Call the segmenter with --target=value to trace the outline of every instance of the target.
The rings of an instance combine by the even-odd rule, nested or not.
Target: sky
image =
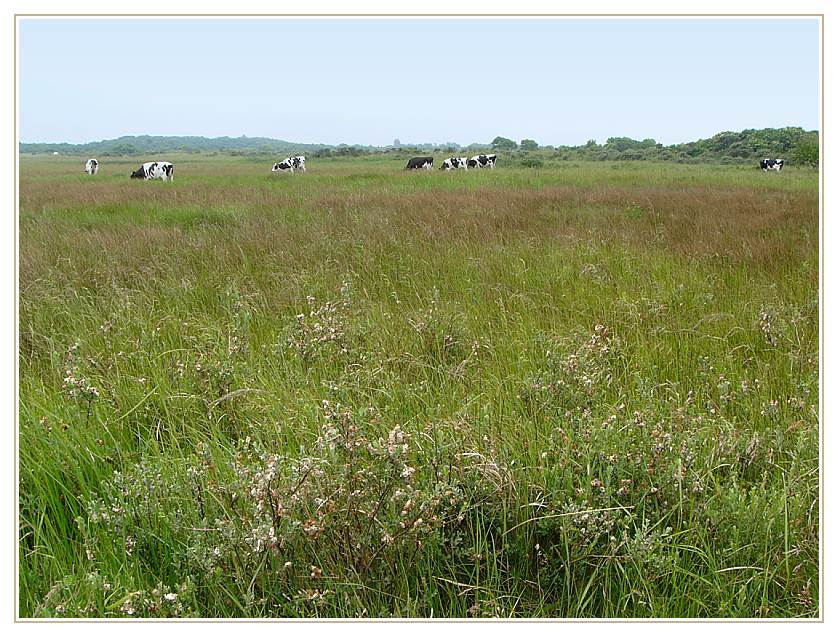
[[[20,19],[19,24],[19,141],[84,143],[128,135],[264,136],[301,143],[388,145],[398,138],[403,144],[426,142],[487,143],[498,135],[514,139],[532,138],[542,145],[575,145],[619,135],[671,144],[709,137],[720,131],[785,126],[819,127],[819,22],[815,19],[224,19]]]

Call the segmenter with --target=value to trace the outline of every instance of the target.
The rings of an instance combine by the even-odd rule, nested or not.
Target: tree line
[[[451,142],[443,143],[402,144],[397,138],[390,146],[305,144],[263,137],[224,137],[210,138],[194,136],[124,136],[116,139],[80,144],[54,143],[19,143],[20,153],[39,153],[100,156],[146,155],[167,152],[210,153],[251,156],[304,153],[320,158],[389,154],[401,157],[411,153],[432,152],[451,154],[499,151],[509,155],[513,162],[524,166],[537,167],[547,160],[596,161],[626,161],[643,160],[691,163],[710,161],[725,163],[747,163],[765,157],[781,157],[794,164],[818,166],[819,160],[819,131],[807,131],[800,127],[781,128],[749,129],[738,132],[721,132],[709,138],[666,146],[650,138],[638,140],[627,137],[610,137],[602,144],[593,139],[582,145],[541,145],[534,139],[523,139],[519,142],[500,136],[487,143],[476,143],[464,146]]]
[[[706,161],[717,161],[725,163],[746,163],[763,158],[784,158],[795,164],[817,166],[819,162],[819,131],[807,131],[799,127],[748,129],[738,132],[722,132],[706,139],[666,146],[651,138],[637,140],[627,137],[611,137],[601,144],[594,140],[578,146],[539,146],[533,139],[524,139],[519,143],[505,137],[496,137],[491,143],[492,149],[525,154],[541,149],[548,158],[563,160],[624,161],[639,160],[672,161],[687,163]]]

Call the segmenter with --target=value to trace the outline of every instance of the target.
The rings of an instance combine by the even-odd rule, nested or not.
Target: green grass
[[[20,188],[20,616],[378,617],[818,617],[818,184],[815,171],[787,169],[771,176],[742,166],[550,163],[535,171],[500,165],[495,171],[405,173],[402,161],[378,158],[310,161],[307,175],[270,175],[270,161],[174,155],[175,183],[130,181],[136,159],[102,159],[95,179],[81,174],[83,159],[22,157]]]

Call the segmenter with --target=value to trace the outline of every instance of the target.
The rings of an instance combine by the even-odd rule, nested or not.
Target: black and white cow
[[[426,157],[414,157],[410,159],[405,167],[405,170],[411,170],[422,169],[431,170],[433,165],[433,157],[428,156]]]
[[[452,157],[445,160],[439,170],[447,170],[445,171],[460,169],[468,170],[468,158],[464,157]]]
[[[294,157],[289,157],[281,161],[274,164],[272,168],[272,172],[290,172],[293,174],[296,170],[302,172],[306,172],[305,163],[305,156],[296,156]]]
[[[494,169],[497,157],[497,154],[486,155],[480,154],[482,155],[477,155],[470,158],[467,163],[468,168],[483,168],[488,167]]]
[[[142,179],[147,180],[156,179],[160,179],[164,181],[173,181],[173,164],[169,162],[144,162],[140,168],[131,174],[131,179]]]
[[[760,161],[760,167],[765,173],[769,170],[781,171],[783,167],[784,163],[784,159],[772,159],[766,158]]]
[[[98,161],[94,158],[90,158],[86,163],[84,172],[89,175],[96,175],[98,171]]]

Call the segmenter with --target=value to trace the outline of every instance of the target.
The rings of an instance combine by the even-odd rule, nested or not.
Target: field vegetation
[[[529,168],[500,161],[495,171],[404,172],[402,159],[386,156],[310,160],[306,175],[273,175],[263,158],[169,154],[176,167],[174,183],[129,181],[137,157],[110,157],[91,179],[77,157],[20,157],[19,326],[19,614],[31,617],[819,617],[819,437],[818,174],[800,166],[767,175],[753,166],[549,161]]]

